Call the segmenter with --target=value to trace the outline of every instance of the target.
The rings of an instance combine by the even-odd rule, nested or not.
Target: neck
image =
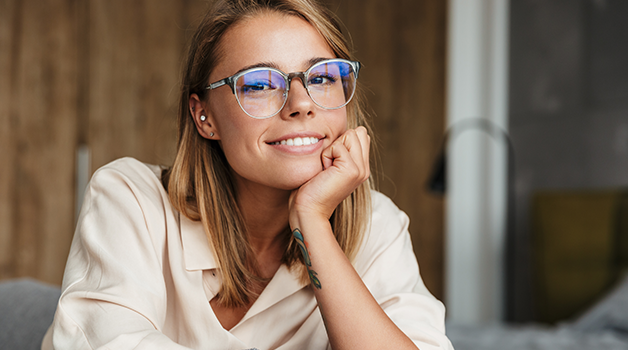
[[[249,241],[254,251],[258,255],[265,255],[271,252],[279,253],[279,259],[283,253],[285,238],[285,233],[288,226],[288,202],[291,191],[274,189],[257,185],[253,186],[249,183],[239,181],[237,194],[238,204],[243,216],[247,229]]]

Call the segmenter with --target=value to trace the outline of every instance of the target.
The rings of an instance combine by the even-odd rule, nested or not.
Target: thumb
[[[334,145],[332,144],[331,146],[325,149],[322,153],[322,159],[323,169],[325,170],[332,166],[334,157],[333,150]]]

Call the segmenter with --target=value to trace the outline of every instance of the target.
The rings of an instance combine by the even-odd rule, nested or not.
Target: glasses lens
[[[352,65],[347,62],[341,61],[333,61],[329,62],[322,62],[312,67],[307,78],[308,82],[308,88],[311,98],[319,105],[324,108],[333,109],[341,107],[347,104],[351,99],[355,91],[356,77]]]
[[[284,77],[276,71],[265,68],[250,71],[239,77],[236,82],[236,92],[238,100],[243,110],[255,118],[265,118],[276,114],[283,106],[285,99],[286,83]]]

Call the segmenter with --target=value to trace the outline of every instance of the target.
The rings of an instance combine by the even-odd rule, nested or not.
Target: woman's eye
[[[332,84],[336,82],[336,78],[332,75],[318,75],[311,77],[307,84],[313,85],[326,84]]]
[[[271,83],[267,82],[254,82],[256,83],[251,83],[243,85],[240,89],[242,93],[253,93],[258,92],[275,89],[275,88]]]

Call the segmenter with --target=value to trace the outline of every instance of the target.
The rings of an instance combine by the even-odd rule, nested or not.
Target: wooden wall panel
[[[146,162],[156,162],[159,140],[171,147],[175,131],[173,120],[169,113],[176,97],[170,91],[175,90],[178,64],[178,55],[177,29],[172,27],[176,19],[171,15],[181,12],[181,4],[176,2],[152,2],[148,4],[143,1],[126,2],[101,0],[90,2],[89,16],[91,20],[88,28],[90,45],[88,53],[90,85],[87,111],[89,119],[87,141],[92,153],[94,169],[123,156],[133,156]],[[163,134],[159,126],[168,122],[169,127]],[[168,158],[159,160],[167,163]]]
[[[174,158],[176,139],[176,107],[179,88],[178,84],[181,62],[188,36],[190,24],[206,7],[206,1],[136,1],[132,2],[96,0],[90,3],[88,67],[89,83],[87,141],[92,153],[92,170],[120,157],[133,156],[145,162],[160,164],[170,164]]]
[[[16,51],[13,47],[18,41],[13,39],[16,35],[14,29],[16,25],[15,14],[18,0],[0,0],[0,129],[0,164],[5,165],[0,167],[0,279],[10,277],[13,270],[13,207],[11,199],[13,198],[13,173],[14,145],[11,129],[11,87],[15,78],[12,67],[14,61],[13,56]]]
[[[443,200],[426,191],[426,184],[444,132],[445,80],[446,0],[399,0],[392,2],[373,0],[327,0],[347,27],[353,41],[358,59],[365,65],[360,76],[361,83],[366,86],[369,103],[373,110],[373,127],[379,145],[380,167],[384,174],[379,174],[379,189],[393,199],[410,217],[410,231],[423,278],[429,290],[442,300],[443,294],[443,238]]]
[[[26,0],[2,3],[7,7],[8,20],[1,25],[10,27],[10,33],[2,35],[3,46],[9,48],[10,56],[8,60],[3,59],[1,75],[7,79],[1,92],[3,136],[8,136],[3,145],[1,164],[7,165],[2,174],[2,223],[0,235],[2,239],[2,277],[17,276],[32,276],[47,282],[59,282],[65,263],[60,257],[66,257],[73,229],[73,216],[64,214],[73,211],[74,202],[73,189],[76,112],[76,19],[74,1],[50,0],[39,1]]]
[[[92,171],[111,160],[124,156],[133,156],[147,162],[169,164],[174,156],[176,132],[176,102],[181,58],[192,21],[197,21],[207,5],[205,1],[198,0],[142,1],[0,0],[0,164],[8,165],[0,168],[0,279],[28,276],[51,283],[60,284],[75,225],[75,160],[77,147],[82,144],[88,146],[92,154]]]

